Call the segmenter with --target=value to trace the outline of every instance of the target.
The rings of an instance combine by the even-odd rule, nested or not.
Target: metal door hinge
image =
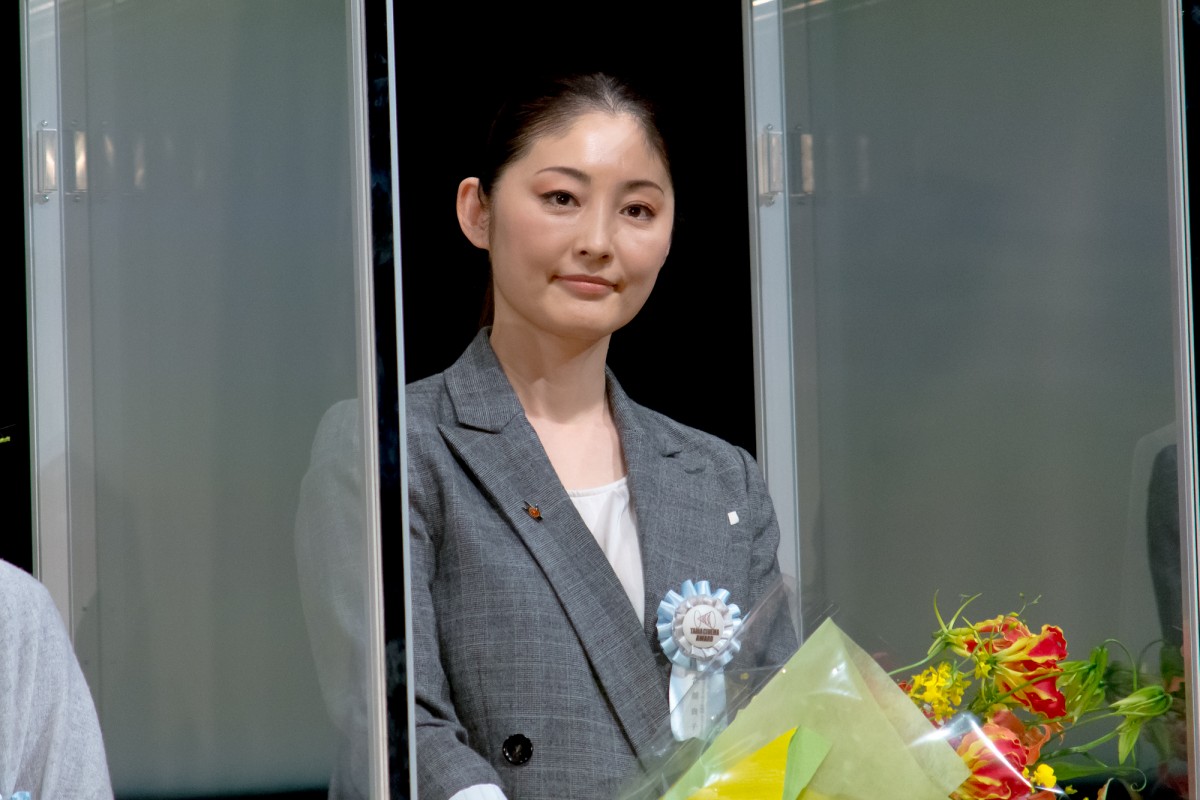
[[[49,202],[51,194],[58,190],[58,131],[48,127],[49,123],[44,120],[35,135],[37,169],[36,184],[36,193],[40,202],[44,203]]]

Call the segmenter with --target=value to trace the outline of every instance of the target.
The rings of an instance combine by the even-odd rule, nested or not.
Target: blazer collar
[[[523,409],[489,342],[491,328],[487,327],[480,330],[463,354],[444,374],[445,383],[459,423],[465,426],[492,433],[498,433],[517,417],[523,415]]]
[[[497,434],[516,418],[525,413],[490,344],[490,327],[482,328],[463,354],[443,375],[459,424]],[[626,395],[611,371],[606,368],[606,385],[610,404],[625,453],[627,467],[633,472],[631,458],[640,465],[640,459],[661,456],[671,457],[679,454],[687,448],[682,438],[664,435],[663,431],[647,428],[640,416],[646,412]]]
[[[649,594],[640,620],[633,611],[623,588],[559,481],[488,341],[489,329],[484,329],[443,377],[459,424],[439,425],[443,437],[486,492],[541,567],[584,650],[636,753],[643,759],[653,756],[655,740],[668,718],[665,673],[649,635],[652,625]],[[662,459],[662,443],[640,423],[638,409],[609,374],[608,391],[628,467],[643,552],[643,565],[647,563],[649,519],[642,509],[657,496],[654,462]],[[653,576],[644,574],[648,591]],[[526,507],[537,506],[536,519]]]

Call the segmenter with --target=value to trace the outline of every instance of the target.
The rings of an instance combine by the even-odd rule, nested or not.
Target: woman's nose
[[[607,214],[596,208],[583,216],[576,251],[578,256],[591,261],[606,262],[612,259],[612,223]]]

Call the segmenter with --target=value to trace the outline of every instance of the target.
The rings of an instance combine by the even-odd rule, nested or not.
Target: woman
[[[667,152],[649,105],[624,85],[602,74],[569,78],[503,108],[492,127],[485,173],[461,182],[456,203],[460,224],[469,241],[490,253],[494,320],[449,370],[408,387],[407,402],[418,777],[421,798],[601,798],[610,796],[651,752],[668,718],[668,662],[657,639],[656,611],[665,594],[690,578],[728,589],[732,602],[751,609],[777,576],[778,528],[759,470],[746,452],[635,404],[604,366],[611,334],[634,318],[646,300],[670,249],[675,199]]]

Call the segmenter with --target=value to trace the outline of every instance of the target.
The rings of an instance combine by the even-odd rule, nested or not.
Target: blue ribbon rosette
[[[708,580],[684,580],[680,592],[668,591],[658,608],[658,637],[664,653],[672,663],[669,691],[672,733],[678,741],[704,736],[710,724],[721,716],[725,706],[725,686],[723,670],[737,653],[740,645],[735,636],[742,623],[739,606],[730,602],[729,592],[723,588],[713,591]]]

